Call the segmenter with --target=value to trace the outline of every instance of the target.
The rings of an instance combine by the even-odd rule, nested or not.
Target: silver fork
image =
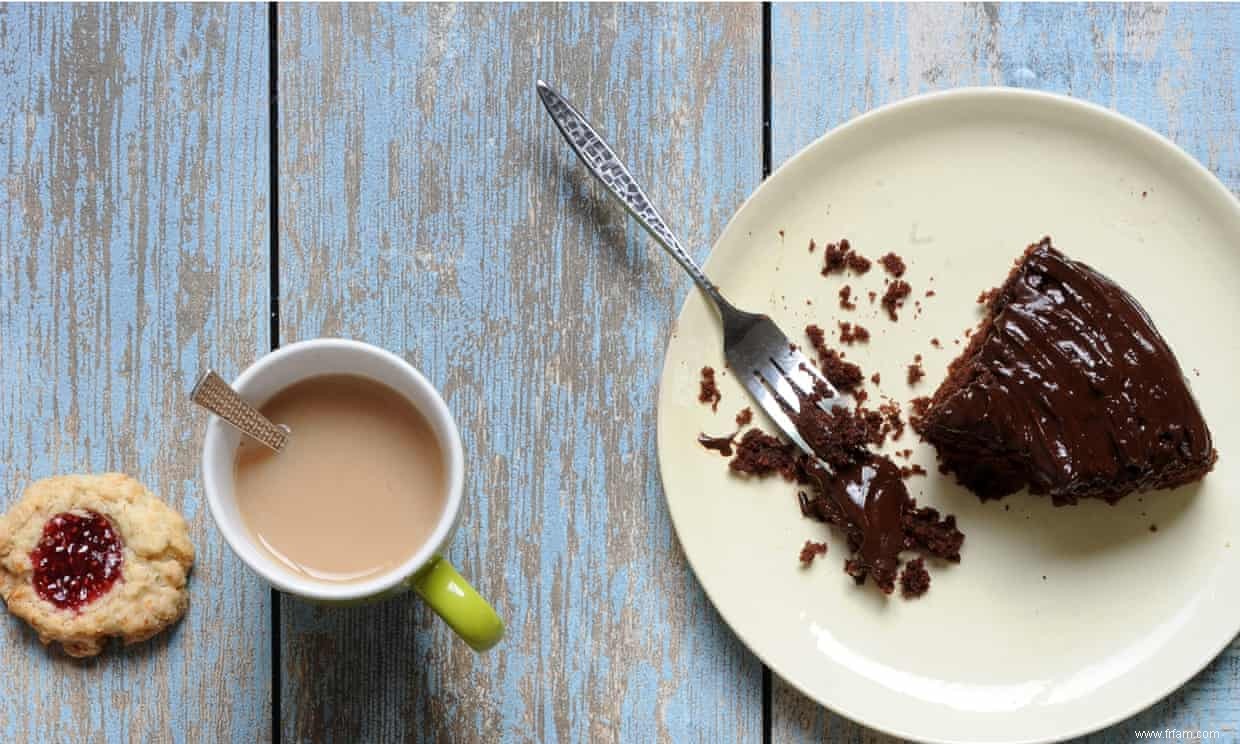
[[[717,288],[685,251],[624,164],[595,130],[573,106],[540,79],[537,88],[542,101],[561,133],[588,169],[650,234],[689,274],[715,307],[722,321],[725,357],[730,367],[755,401],[787,438],[812,457],[816,455],[800,435],[790,416],[799,412],[802,399],[816,397],[824,408],[846,405],[837,392],[769,317],[740,310],[725,299]]]

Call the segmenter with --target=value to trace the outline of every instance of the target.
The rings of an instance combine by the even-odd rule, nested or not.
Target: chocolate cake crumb
[[[975,302],[980,305],[988,305],[991,301],[999,292],[998,286],[982,291]]]
[[[937,337],[933,337],[930,341],[931,346],[937,349],[941,349],[942,345],[940,341]]]
[[[824,263],[821,272],[824,276],[843,271],[847,268],[858,274],[867,273],[871,266],[871,260],[853,251],[848,239],[842,239],[837,243],[827,243],[824,249]]]
[[[850,310],[856,310],[856,303],[851,300],[851,288],[849,285],[845,285],[839,289],[839,301],[841,309]]]
[[[903,259],[899,256],[892,252],[890,252],[880,258],[879,261],[887,272],[887,273],[896,278],[902,277],[906,270],[906,265]]]
[[[851,252],[848,256],[847,260],[849,269],[858,274],[865,274],[870,270],[872,263],[869,259],[855,252]]]
[[[928,298],[936,296],[936,291],[932,289],[927,289],[929,290],[926,290],[924,295],[927,299]]]
[[[913,464],[906,466],[900,466],[900,477],[906,480],[915,475],[925,476],[929,474],[920,464]]]
[[[849,251],[847,241],[841,241],[841,244],[831,243],[827,243],[824,248],[824,263],[821,273],[825,276],[843,271],[847,264],[847,259]]]
[[[735,421],[738,427],[743,427],[751,423],[753,418],[753,412],[751,408],[746,407],[736,414]]]
[[[801,549],[799,555],[799,561],[806,566],[810,565],[817,556],[824,555],[828,552],[828,547],[826,543],[818,542],[807,540]]]
[[[868,297],[870,304],[874,303],[877,297],[877,293],[874,291],[868,291]]]
[[[851,323],[846,321],[841,321],[838,323],[840,330],[840,342],[846,344],[863,343],[870,341],[870,334],[868,330],[860,325]]]
[[[865,455],[867,445],[875,443],[875,439],[881,435],[875,428],[873,420],[845,408],[834,408],[828,411],[813,403],[806,402],[793,418],[793,423],[811,449],[830,466],[840,468],[856,463]]]
[[[900,403],[894,401],[889,401],[879,406],[878,414],[882,417],[881,432],[883,436],[889,435],[892,441],[900,440],[905,428],[905,424],[901,417]],[[882,443],[881,437],[877,445]]]
[[[932,403],[932,398],[925,396],[915,397],[911,402],[911,411],[909,417],[909,424],[916,433],[924,440],[924,435],[923,431],[925,422],[925,418],[931,407]]]
[[[736,446],[736,455],[729,463],[729,468],[733,473],[761,477],[778,472],[786,481],[797,481],[799,477],[798,459],[800,454],[797,448],[757,429],[749,429]]]
[[[893,322],[898,320],[897,310],[903,306],[904,301],[911,292],[911,288],[909,284],[903,280],[897,279],[890,283],[882,299],[882,305],[886,310],[889,317]]]
[[[1141,193],[1141,197],[1144,198],[1146,198],[1148,193],[1147,191],[1142,191]]]
[[[1158,526],[1155,524],[1150,524],[1149,529],[1150,533],[1154,533],[1158,531]]]
[[[907,381],[910,386],[914,385],[925,377],[925,372],[920,359],[920,355],[918,355],[913,363],[908,365]]]
[[[876,372],[870,377],[870,382],[876,385],[880,385],[881,378],[880,373]]]
[[[906,538],[906,548],[921,550],[933,556],[953,562],[960,562],[959,552],[966,536],[957,528],[954,515],[941,516],[937,510],[931,507],[915,508],[915,502],[903,516]]]
[[[920,597],[928,591],[932,579],[925,567],[924,559],[917,558],[907,562],[904,566],[900,579],[901,593],[904,598],[909,599]]]
[[[721,400],[721,393],[717,386],[715,378],[715,370],[709,366],[704,366],[701,371],[700,392],[699,391],[698,401],[704,404],[710,404],[713,412],[717,411],[718,405]]]
[[[860,368],[855,364],[845,361],[840,353],[830,348],[825,345],[825,333],[821,327],[813,324],[806,327],[805,331],[813,347],[818,355],[818,366],[831,385],[841,392],[852,390],[862,383],[864,378]]]
[[[810,238],[808,246],[808,252],[813,253],[817,247],[815,242],[813,238]]]
[[[783,229],[779,229],[781,230],[778,230],[779,238],[780,236],[781,240],[785,237],[785,232]]]

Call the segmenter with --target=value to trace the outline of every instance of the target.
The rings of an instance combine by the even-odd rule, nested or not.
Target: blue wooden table
[[[1070,94],[1119,110],[1168,136],[1240,191],[1240,6],[989,5],[844,5],[0,6],[0,507],[8,507],[29,480],[60,472],[126,470],[185,512],[198,550],[189,615],[170,635],[84,663],[46,652],[18,620],[0,620],[0,741],[120,741],[889,741],[813,704],[765,670],[722,623],[693,578],[671,529],[657,474],[653,437],[655,385],[669,326],[690,287],[573,163],[532,93],[537,76],[554,81],[612,137],[699,257],[764,174],[827,130],[873,107],[923,91],[966,85],[1016,85]],[[403,354],[441,387],[462,428],[469,462],[468,507],[450,556],[509,619],[510,636],[497,652],[476,657],[413,598],[351,609],[324,609],[272,594],[229,553],[206,511],[196,465],[204,421],[185,402],[192,379],[208,364],[230,376],[279,343],[326,335],[354,336]],[[1216,730],[1240,740],[1240,645],[1162,703],[1088,740],[1130,742],[1136,729]]]

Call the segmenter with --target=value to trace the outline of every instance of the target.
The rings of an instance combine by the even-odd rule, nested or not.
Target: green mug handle
[[[504,636],[504,623],[491,606],[457,571],[448,560],[440,556],[435,556],[411,578],[411,586],[449,626],[473,649],[480,652],[488,650],[497,644]]]

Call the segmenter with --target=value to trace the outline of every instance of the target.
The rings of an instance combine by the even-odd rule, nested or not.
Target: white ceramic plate
[[[1048,233],[1059,248],[1112,277],[1139,299],[1174,348],[1211,427],[1221,457],[1215,471],[1197,486],[1130,497],[1114,507],[1098,502],[1063,509],[1025,493],[985,505],[936,471],[932,449],[907,433],[901,441],[932,474],[909,482],[916,499],[956,514],[967,537],[961,565],[932,564],[932,591],[921,600],[884,599],[870,586],[857,589],[841,569],[846,550],[839,535],[829,535],[830,553],[803,571],[796,558],[803,541],[828,536],[827,528],[800,516],[793,488],[779,479],[750,483],[728,475],[725,460],[694,442],[699,432],[726,434],[747,397],[730,375],[720,379],[723,401],[716,415],[696,401],[700,367],[724,369],[718,321],[697,292],[690,294],[671,337],[661,380],[658,425],[660,467],[671,515],[690,563],[717,608],[739,637],[780,676],[828,708],[865,725],[911,739],[958,742],[1042,742],[1085,733],[1123,719],[1170,693],[1217,655],[1240,631],[1240,495],[1234,457],[1240,457],[1240,408],[1235,390],[1240,342],[1229,326],[1240,313],[1240,205],[1207,171],[1161,136],[1102,108],[1061,97],[1009,89],[960,90],[917,98],[876,110],[826,135],[785,164],[738,211],[713,250],[706,270],[739,307],[766,312],[797,339],[809,321],[834,331],[838,319],[858,320],[875,334],[869,346],[844,347],[868,374],[881,372],[879,391],[903,402],[934,391],[965,330],[979,319],[978,292],[998,284],[1025,245]],[[822,254],[806,247],[844,236],[872,259],[892,250],[904,257],[921,313],[909,304],[896,324],[863,299],[867,289],[883,289],[879,266],[863,277],[819,276]],[[916,352],[925,356],[928,378],[916,389],[907,386],[905,368]],[[846,282],[863,296],[857,312],[840,311],[836,292]]]

